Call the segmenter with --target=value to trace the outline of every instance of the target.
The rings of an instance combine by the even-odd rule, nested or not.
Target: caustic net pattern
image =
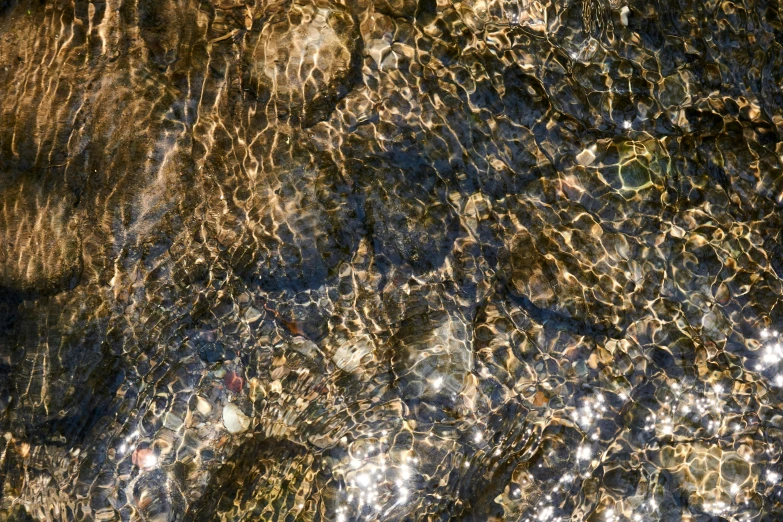
[[[766,0],[0,0],[0,519],[12,521],[266,521],[773,522],[783,517],[783,4]]]

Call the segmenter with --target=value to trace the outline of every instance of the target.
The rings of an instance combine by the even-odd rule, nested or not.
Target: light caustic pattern
[[[693,521],[771,522],[783,519],[783,236],[783,9],[774,1],[657,0],[106,0],[0,0],[0,520],[236,521]]]

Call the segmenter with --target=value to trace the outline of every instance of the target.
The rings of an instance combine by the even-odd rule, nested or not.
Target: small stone
[[[260,320],[262,316],[261,312],[255,308],[251,306],[246,310],[245,314],[245,319],[248,323],[252,324]]]
[[[178,429],[183,425],[183,420],[177,415],[169,412],[165,415],[163,425],[167,428],[174,430]]]
[[[336,350],[332,356],[332,361],[342,370],[348,372],[354,372],[361,369],[372,358],[373,346],[370,340],[365,338],[361,338],[357,340],[352,339],[345,342]]]
[[[226,388],[235,393],[239,393],[243,390],[244,380],[236,372],[230,371],[225,374],[224,380],[224,384]]]
[[[207,400],[202,397],[198,396],[196,400],[196,408],[199,413],[204,416],[208,416],[212,410],[212,406]]]
[[[636,191],[647,188],[652,185],[652,181],[649,169],[638,161],[632,161],[622,166],[619,171],[620,176],[624,190],[631,190]]]
[[[628,17],[631,13],[631,12],[628,6],[623,6],[623,7],[620,12],[621,21],[622,25],[627,27],[629,23]]]
[[[539,391],[537,391],[533,399],[533,402],[534,406],[539,407],[546,406],[544,405],[548,404],[548,400],[546,396],[543,392]]]
[[[576,160],[579,165],[585,166],[589,166],[595,161],[596,157],[593,150],[591,148],[587,148],[582,151],[576,156]]]
[[[729,287],[725,283],[721,283],[715,292],[715,299],[718,303],[722,305],[726,305],[729,301],[731,297],[731,293]]]
[[[241,433],[247,430],[250,424],[250,420],[235,404],[229,403],[224,406],[223,411],[223,422],[226,429],[232,434]]]
[[[300,336],[293,339],[292,344],[293,349],[305,356],[315,360],[319,354],[317,345],[311,341],[305,338]]]

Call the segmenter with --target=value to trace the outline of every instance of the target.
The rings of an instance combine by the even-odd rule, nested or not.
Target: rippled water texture
[[[573,521],[783,521],[783,141],[783,6],[771,0],[0,0],[0,520],[21,521]]]

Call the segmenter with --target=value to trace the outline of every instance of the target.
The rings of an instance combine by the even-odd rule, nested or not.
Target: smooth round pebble
[[[250,424],[250,420],[235,404],[229,403],[224,406],[223,411],[223,424],[230,433],[241,433],[247,430]]]

